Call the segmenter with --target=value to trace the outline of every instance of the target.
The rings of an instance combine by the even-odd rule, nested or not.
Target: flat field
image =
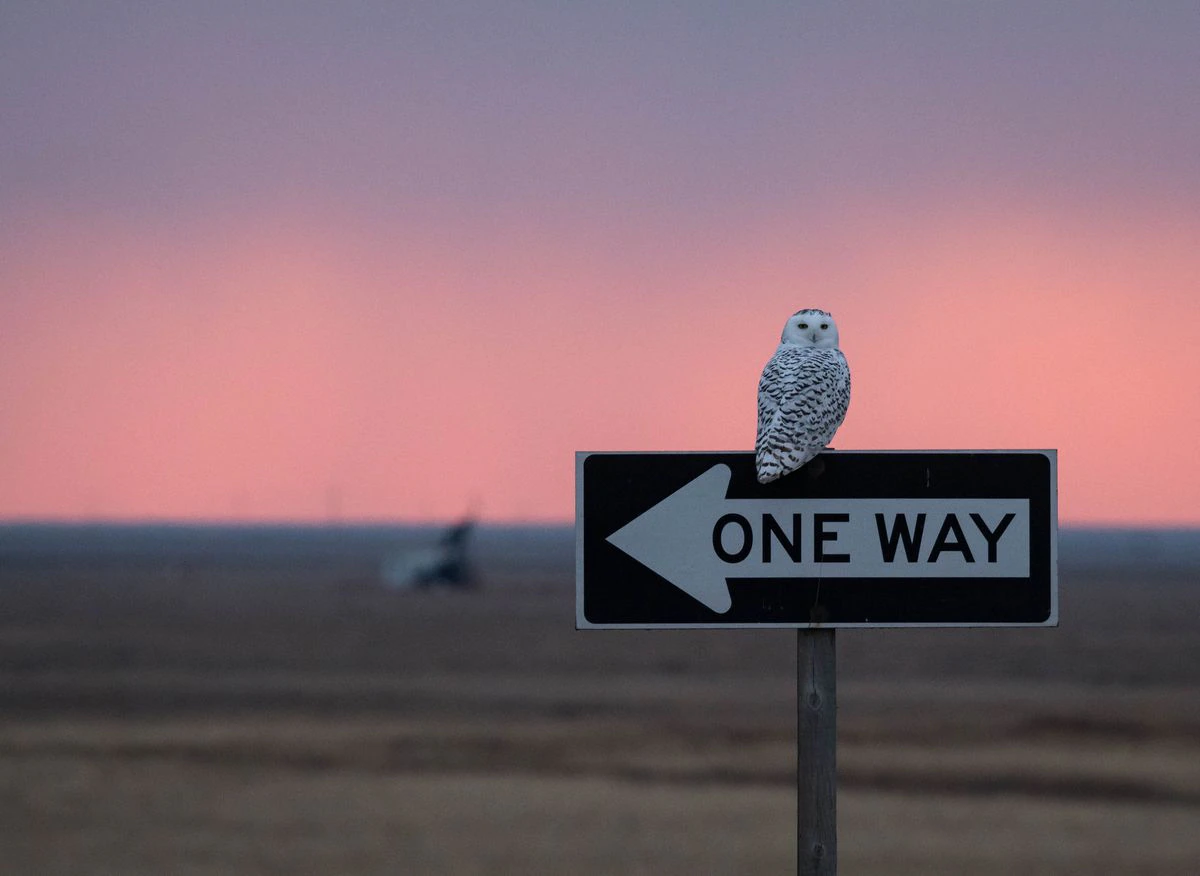
[[[543,568],[484,570],[479,590],[383,592],[352,571],[47,567],[0,568],[0,853],[6,874],[183,874],[786,873],[795,871],[795,632],[575,631],[570,571]],[[1060,629],[839,631],[839,865],[846,874],[1187,874],[1200,872],[1200,590],[1189,575],[1148,572],[1137,578],[1063,574]]]

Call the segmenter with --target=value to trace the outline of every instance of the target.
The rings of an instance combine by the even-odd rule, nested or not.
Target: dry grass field
[[[7,874],[583,874],[786,873],[795,871],[795,634],[789,631],[575,631],[569,569],[484,569],[478,591],[386,592],[370,588],[356,571],[0,568],[0,870]],[[845,874],[1195,874],[1200,872],[1200,588],[1185,574],[1123,579],[1063,574],[1060,629],[842,631],[839,635],[839,864]]]

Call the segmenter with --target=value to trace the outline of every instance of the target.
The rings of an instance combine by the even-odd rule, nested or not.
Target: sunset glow
[[[805,195],[802,182],[825,171],[768,143],[760,168],[749,169],[716,146],[685,150],[693,122],[625,116],[628,83],[580,83],[606,117],[628,120],[606,141],[569,110],[484,116],[471,124],[502,127],[490,148],[458,130],[450,152],[405,139],[411,116],[362,122],[371,114],[307,119],[306,128],[339,143],[257,164],[271,191],[233,185],[245,155],[190,168],[215,183],[220,198],[155,196],[156,181],[176,185],[176,171],[144,168],[147,205],[88,179],[40,183],[26,150],[3,159],[11,193],[0,212],[0,518],[414,520],[478,513],[490,520],[566,521],[573,513],[574,450],[739,450],[753,445],[756,381],[787,315],[809,305],[834,311],[854,376],[852,404],[835,446],[846,449],[1058,448],[1063,522],[1200,524],[1199,430],[1200,212],[1152,167],[1122,180],[1112,142],[1079,160],[1112,184],[1095,191],[1066,176],[1053,186],[1031,171],[1024,184],[988,185],[981,174],[915,169],[924,185],[853,185],[855,162],[833,168],[848,184]],[[381,181],[396,177],[380,150],[389,141],[444,185],[396,197],[395,210],[339,179],[312,176],[329,152],[378,166]],[[483,161],[508,170],[508,185],[453,186],[455,168]],[[78,121],[26,110],[26,137],[69,137]],[[664,179],[653,142],[661,135],[688,168]],[[888,124],[887,103],[866,93],[861,125]],[[436,101],[424,110],[430,131],[464,122]],[[956,164],[980,144],[973,134],[942,145]],[[1133,99],[1096,110],[1119,131]],[[976,158],[999,175],[1011,142]],[[511,149],[532,137],[545,165]],[[772,167],[788,165],[786,186],[771,188]],[[1160,154],[1190,172],[1171,140]],[[845,107],[833,107],[828,118],[846,132]],[[975,95],[967,82],[955,99],[962,109]],[[731,97],[740,107],[757,99],[750,89]],[[1176,120],[1179,139],[1199,118]],[[629,49],[649,66],[649,44]],[[504,87],[479,80],[484,95]]]

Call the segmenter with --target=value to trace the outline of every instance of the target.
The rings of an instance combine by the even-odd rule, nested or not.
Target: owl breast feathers
[[[756,468],[758,481],[766,483],[801,468],[828,445],[846,415],[850,397],[850,372],[846,358],[836,346],[813,346],[789,342],[786,327],[784,339],[764,369],[758,387],[758,417],[756,447]],[[806,313],[824,313],[820,311],[801,311],[797,316]]]

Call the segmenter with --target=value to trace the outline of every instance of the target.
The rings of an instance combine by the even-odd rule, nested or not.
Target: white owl
[[[850,371],[845,357],[838,347],[838,331],[832,316],[823,310],[804,309],[791,316],[785,324],[779,346],[764,368],[758,387],[758,421],[756,445],[757,481],[767,483],[802,467],[826,447],[845,418],[850,398]]]

